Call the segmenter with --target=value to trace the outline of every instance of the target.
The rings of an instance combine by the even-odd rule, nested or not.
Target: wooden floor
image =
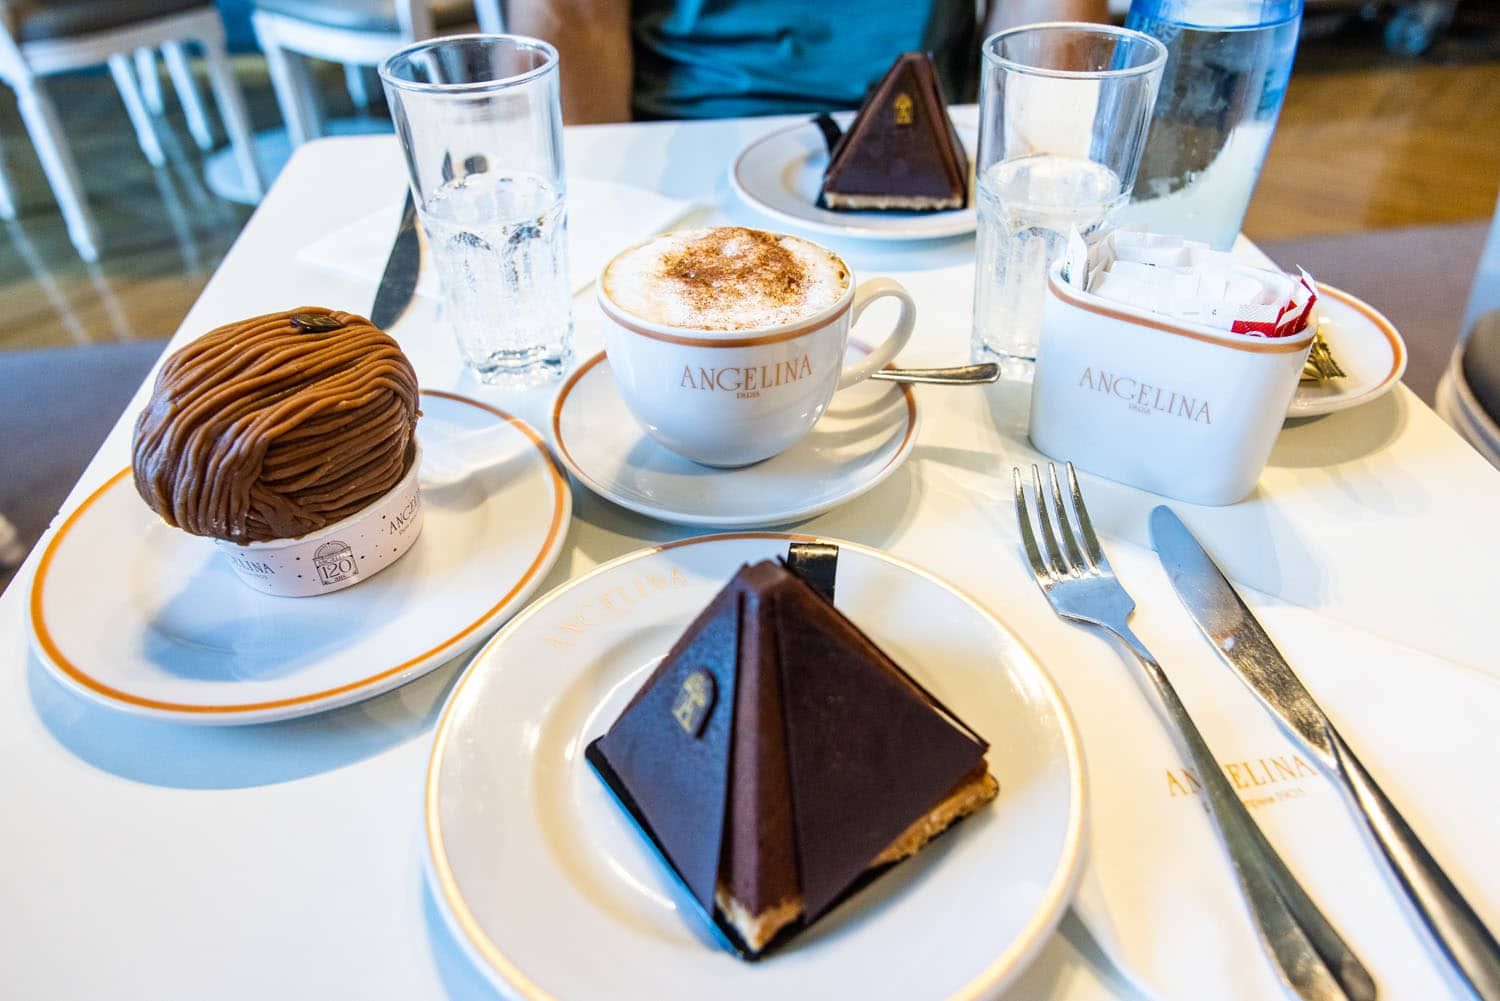
[[[1495,209],[1500,176],[1500,10],[1490,9],[1454,26],[1452,37],[1418,62],[1394,58],[1382,51],[1378,33],[1363,25],[1350,25],[1333,37],[1303,42],[1272,147],[1244,228],[1248,235],[1261,239],[1318,236],[1412,225],[1469,221],[1489,217]]]
[[[1377,23],[1309,21],[1280,124],[1245,229],[1254,238],[1266,240],[1488,218],[1495,209],[1500,164],[1500,5],[1468,0],[1450,34],[1424,57],[1402,60],[1383,51]],[[8,91],[0,87],[0,123],[4,169],[19,197],[21,214],[0,239],[0,350],[167,336],[173,332],[248,217],[249,209],[217,198],[202,185],[202,161],[169,94],[169,113],[159,124],[170,155],[169,166],[153,170],[141,154],[107,74],[59,78],[51,84],[103,235],[104,257],[98,265],[84,265],[74,254]],[[242,57],[236,64],[257,128],[271,128],[280,121],[262,62]],[[322,75],[325,97],[335,115],[350,111],[337,71]],[[1472,260],[1451,265],[1472,271]]]

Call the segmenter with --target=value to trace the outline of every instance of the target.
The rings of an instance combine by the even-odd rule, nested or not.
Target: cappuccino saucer
[[[746,528],[788,524],[805,520],[859,496],[885,480],[908,458],[920,423],[916,397],[907,386],[869,380],[838,393],[810,433],[787,451],[750,466],[728,469],[703,466],[673,452],[650,437],[629,412],[615,384],[606,355],[602,352],[584,361],[561,387],[551,408],[550,429],[557,456],[578,481],[599,496],[639,514],[678,524],[724,528]],[[850,351],[868,353],[866,346],[850,341]]]

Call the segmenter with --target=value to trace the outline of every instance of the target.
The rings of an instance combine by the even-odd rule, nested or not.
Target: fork
[[[1064,619],[1094,626],[1115,635],[1135,657],[1154,687],[1181,748],[1187,753],[1205,791],[1209,811],[1245,895],[1261,941],[1274,960],[1284,984],[1306,1001],[1373,1001],[1377,994],[1372,978],[1286,866],[1236,795],[1159,663],[1127,624],[1135,605],[1113,571],[1092,527],[1071,462],[1066,465],[1073,517],[1070,521],[1055,464],[1048,467],[1057,528],[1055,535],[1039,468],[1031,466],[1037,533],[1033,529],[1020,468],[1013,468],[1015,502],[1021,538],[1033,575],[1054,610]],[[1046,555],[1038,546],[1036,535],[1040,534]]]

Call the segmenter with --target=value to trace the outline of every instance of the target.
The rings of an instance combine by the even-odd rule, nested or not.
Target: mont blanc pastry
[[[137,422],[133,442],[133,475],[139,495],[167,524],[223,543],[240,577],[257,588],[286,571],[304,594],[338,589],[392,562],[413,540],[421,522],[415,480],[418,391],[414,369],[394,339],[358,315],[316,307],[305,307],[222,325],[177,351],[163,364],[148,403]],[[305,560],[280,543],[313,538],[379,507],[381,526],[357,526],[321,548],[324,566],[290,567]]]

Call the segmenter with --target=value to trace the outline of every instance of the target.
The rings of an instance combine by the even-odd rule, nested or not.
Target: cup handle
[[[900,300],[900,312],[891,334],[865,358],[843,368],[836,389],[841,390],[863,381],[892,361],[907,344],[913,331],[916,311],[914,300],[900,283],[890,278],[876,278],[864,282],[856,288],[852,305],[851,330],[858,321],[865,308],[877,299],[888,296]]]

